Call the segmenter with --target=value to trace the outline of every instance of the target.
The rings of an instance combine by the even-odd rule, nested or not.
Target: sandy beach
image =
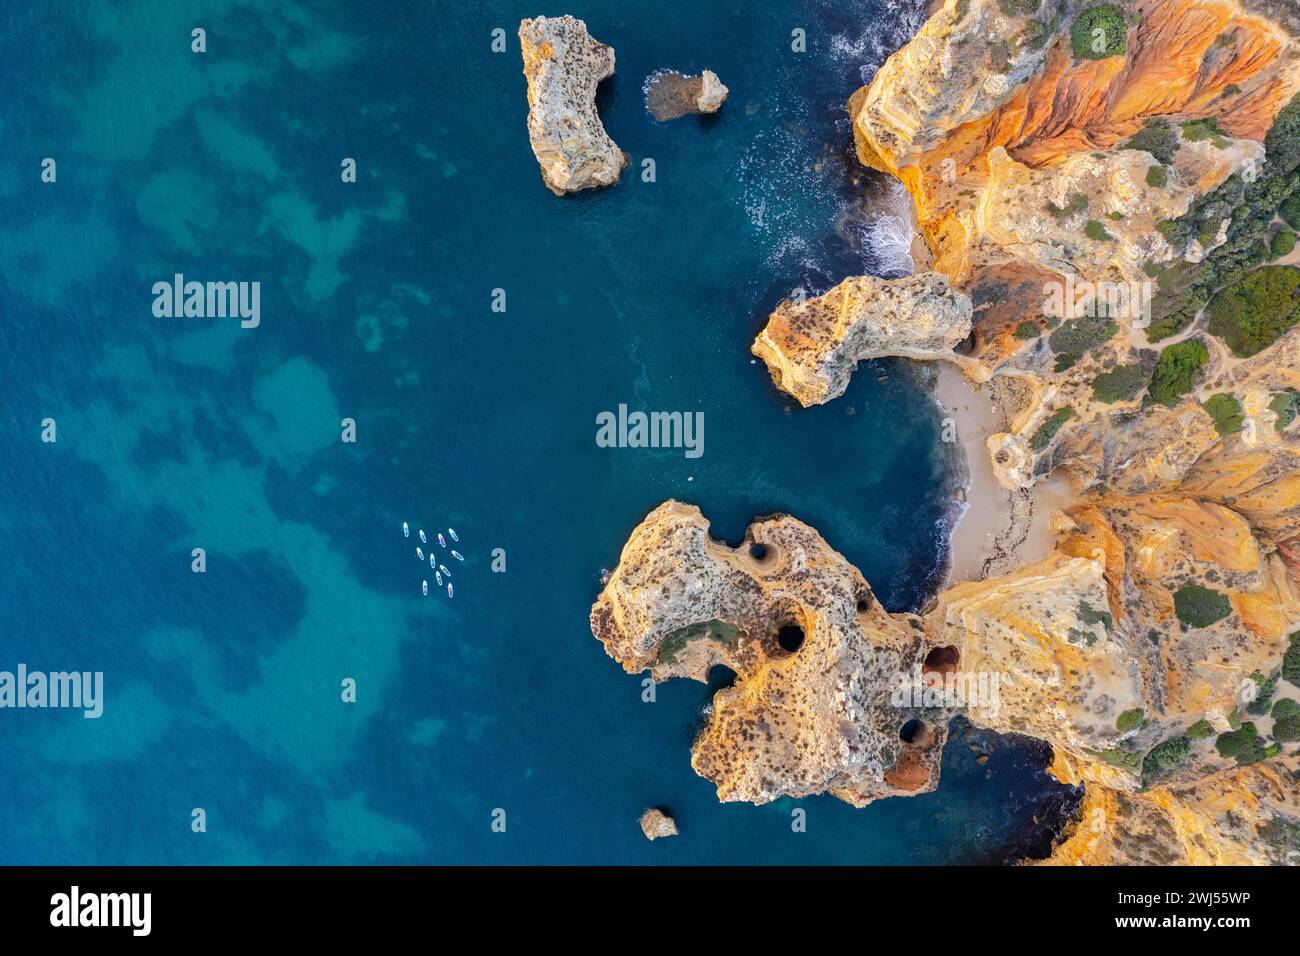
[[[1050,515],[1069,504],[1068,486],[1060,478],[1041,481],[1028,491],[1012,492],[1000,486],[993,474],[986,443],[987,437],[1004,430],[1003,415],[993,406],[987,386],[976,386],[957,366],[941,361],[937,365],[936,401],[956,425],[956,437],[966,461],[965,507],[956,520],[952,534],[948,583],[981,579],[1006,573],[1021,565],[1046,557],[1053,549],[1054,537],[1050,529]]]

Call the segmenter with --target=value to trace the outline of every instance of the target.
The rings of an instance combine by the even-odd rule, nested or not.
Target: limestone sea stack
[[[599,82],[615,73],[615,50],[591,38],[583,21],[567,15],[555,18],[539,17],[521,21],[519,32],[529,106],[527,125],[531,144],[546,185],[556,195],[615,184],[629,160],[605,131],[594,103]]]
[[[672,816],[658,808],[648,808],[640,818],[640,826],[643,833],[648,840],[653,841],[659,838],[677,836],[679,832]]]
[[[896,355],[916,359],[955,358],[951,350],[971,333],[972,305],[968,296],[952,289],[944,275],[928,272],[904,278],[850,277],[821,296],[801,302],[786,299],[777,307],[750,350],[766,363],[776,384],[806,407],[829,401],[844,393],[854,369],[860,360]]]
[[[710,114],[718,111],[727,98],[729,90],[711,70],[703,70],[701,76],[690,76],[669,70],[662,70],[649,77],[645,88],[647,108],[658,122],[664,122],[689,114]]]
[[[715,785],[720,800],[758,803],[828,792],[858,807],[891,795],[916,795],[936,788],[947,720],[935,721],[920,700],[895,700],[896,677],[924,667],[931,650],[919,620],[909,615],[890,615],[881,608],[861,574],[812,528],[785,514],[752,522],[736,549],[709,536],[709,523],[695,506],[669,500],[652,512],[633,533],[590,616],[593,633],[630,674],[649,669],[656,682],[679,676],[706,682],[711,667],[721,663],[736,673],[735,686],[717,691],[706,723],[692,745],[692,768]]]

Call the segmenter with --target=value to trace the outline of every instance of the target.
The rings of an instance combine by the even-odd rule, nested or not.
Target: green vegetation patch
[[[1077,193],[1071,195],[1064,206],[1058,206],[1050,201],[1046,207],[1047,212],[1059,221],[1071,215],[1082,212],[1089,207],[1089,199],[1085,194]]]
[[[1117,717],[1116,728],[1122,733],[1126,733],[1143,728],[1147,724],[1144,708],[1135,708],[1123,712]]]
[[[1088,220],[1084,228],[1085,235],[1090,239],[1097,242],[1110,241],[1112,237],[1105,227],[1104,224],[1097,220]]]
[[[1273,394],[1268,407],[1278,416],[1275,423],[1275,430],[1281,431],[1287,428],[1295,419],[1300,409],[1300,391],[1289,390]]]
[[[1300,740],[1300,705],[1295,700],[1288,698],[1281,698],[1273,706],[1271,715],[1274,719],[1273,736],[1276,741],[1291,742]]]
[[[1281,203],[1278,209],[1278,215],[1293,229],[1300,230],[1300,196],[1291,196]]]
[[[1191,742],[1187,736],[1178,736],[1162,742],[1150,750],[1143,762],[1143,776],[1151,776],[1170,773],[1182,765],[1190,755]]]
[[[1030,15],[1036,12],[1041,5],[1042,0],[998,0],[998,5],[1003,14],[1008,16],[1025,15]]]
[[[1149,373],[1138,364],[1117,366],[1109,371],[1098,374],[1092,384],[1094,399],[1107,404],[1130,400],[1136,397],[1149,382]]]
[[[1163,165],[1153,165],[1147,171],[1145,179],[1148,186],[1155,188],[1163,188],[1167,185],[1168,179],[1167,167]]]
[[[1183,136],[1188,142],[1195,142],[1211,140],[1216,147],[1221,149],[1227,146],[1226,134],[1221,128],[1214,117],[1185,121],[1181,125]]]
[[[1289,646],[1284,656],[1282,671],[1283,679],[1296,686],[1300,687],[1300,632],[1294,632],[1289,637]]]
[[[1064,424],[1076,415],[1072,406],[1065,406],[1056,410],[1048,420],[1036,430],[1031,439],[1030,444],[1033,451],[1042,451],[1048,446]]]
[[[1118,330],[1118,324],[1101,312],[1105,311],[1099,306],[1097,315],[1085,315],[1065,321],[1048,336],[1048,344],[1054,352],[1081,356],[1109,340]]]
[[[1199,585],[1186,585],[1174,592],[1175,611],[1179,620],[1191,627],[1206,627],[1228,617],[1232,610],[1230,600],[1221,593]]]
[[[1289,229],[1282,229],[1275,233],[1270,241],[1270,252],[1274,258],[1285,257],[1294,251],[1296,244],[1296,234]]]
[[[1103,59],[1126,52],[1127,27],[1124,11],[1119,7],[1107,3],[1089,8],[1080,14],[1071,27],[1071,43],[1075,59]]]
[[[1233,395],[1226,393],[1220,393],[1212,396],[1205,402],[1204,407],[1214,420],[1216,430],[1221,437],[1238,432],[1242,429],[1244,420],[1241,403]]]
[[[1208,350],[1204,342],[1197,338],[1192,338],[1167,347],[1162,351],[1156,366],[1148,392],[1153,400],[1169,406],[1175,405],[1181,397],[1191,391],[1201,369],[1209,359]]]
[[[1192,740],[1198,740],[1207,738],[1214,735],[1214,727],[1206,720],[1202,719],[1191,725],[1185,732],[1185,736]]]
[[[1040,337],[1041,331],[1038,325],[1032,321],[1026,320],[1019,323],[1014,330],[1014,337],[1020,340],[1031,340]]]
[[[1244,722],[1239,729],[1220,735],[1216,741],[1215,747],[1221,755],[1236,759],[1239,764],[1253,763],[1266,758],[1264,743],[1252,722]]]
[[[1264,716],[1269,714],[1278,679],[1277,675],[1270,677],[1257,672],[1251,675],[1252,680],[1256,685],[1256,697],[1247,706],[1247,713],[1256,716]]]
[[[692,641],[703,638],[715,640],[727,646],[733,646],[742,633],[739,628],[721,621],[714,620],[681,628],[666,636],[660,646],[658,661],[661,664],[676,664],[677,656]]]
[[[1300,284],[1300,270],[1292,266],[1267,266],[1250,273],[1217,293],[1206,308],[1210,317],[1210,332],[1225,341],[1237,357],[1249,357],[1264,349],[1300,320],[1300,298],[1296,297]]]

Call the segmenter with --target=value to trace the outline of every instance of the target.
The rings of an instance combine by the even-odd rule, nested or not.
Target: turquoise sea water
[[[768,4],[573,2],[556,9],[506,2],[47,2],[0,10],[7,90],[0,108],[0,432],[0,668],[104,671],[104,717],[90,721],[68,711],[0,710],[0,863],[929,863],[1002,861],[1034,842],[1033,819],[1068,800],[1044,775],[1038,746],[984,738],[990,761],[954,739],[938,793],[853,809],[831,798],[724,806],[689,766],[689,741],[711,690],[685,681],[662,685],[652,705],[590,635],[586,613],[628,534],[646,512],[670,496],[700,504],[718,537],[737,541],[751,516],[786,510],[818,527],[894,610],[919,606],[941,581],[951,472],[922,370],[887,361],[862,368],[842,400],[805,412],[776,392],[747,347],[773,305],[799,285],[818,293],[853,272],[897,273],[908,265],[888,242],[898,194],[853,163],[844,100],[920,22],[919,5],[856,0]],[[544,189],[525,134],[526,98],[515,31],[521,16],[573,12],[617,52],[618,74],[599,94],[606,127],[634,163],[614,189],[559,200]],[[595,416],[618,407],[704,412],[705,454],[596,447]],[[173,277],[261,282],[261,322],[153,317],[151,285]],[[642,79],[659,68],[714,69],[733,92],[719,116],[656,125],[642,107]],[[457,596],[421,595],[415,529],[458,529],[466,563],[450,562]],[[684,836],[649,845],[636,826],[644,806],[669,805]],[[807,809],[807,833],[791,833],[791,808]],[[340,182],[342,158],[357,159],[358,182]],[[357,443],[340,442],[341,418],[356,419]],[[207,30],[207,53],[190,52],[192,28]],[[191,549],[206,549],[207,573],[191,573]],[[807,53],[790,52],[793,28],[807,31]],[[40,182],[44,157],[57,160],[57,182]],[[340,681],[357,680],[357,702],[341,702]],[[206,810],[207,832],[191,832],[192,809]],[[507,53],[490,51],[495,27],[506,30]],[[40,441],[45,418],[57,421],[57,443]],[[507,312],[490,311],[493,289],[506,290]],[[647,156],[657,165],[653,184],[636,175]],[[495,548],[506,552],[506,573],[488,569]],[[506,833],[491,830],[495,809],[506,810]]]

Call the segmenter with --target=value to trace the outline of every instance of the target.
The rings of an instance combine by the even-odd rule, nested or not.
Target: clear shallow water
[[[997,861],[1022,846],[1025,821],[1054,796],[1035,746],[997,744],[987,765],[954,741],[938,793],[855,810],[831,798],[807,799],[808,832],[790,832],[791,803],[723,806],[689,767],[689,741],[708,689],[674,681],[650,705],[589,634],[586,611],[630,531],[649,509],[672,495],[700,504],[718,537],[737,540],[751,516],[787,510],[818,527],[895,610],[923,603],[942,563],[949,466],[920,372],[895,362],[865,367],[839,402],[804,412],[777,393],[747,347],[773,305],[798,285],[819,293],[847,274],[906,268],[879,232],[898,199],[852,163],[843,101],[918,19],[862,1],[781,5],[569,3],[598,39],[616,46],[619,75],[600,94],[605,126],[635,162],[616,189],[559,200],[543,188],[524,130],[526,107],[515,28],[533,4],[85,2],[0,13],[7,75],[22,79],[0,110],[0,202],[9,213],[0,241],[0,425],[6,436],[0,516],[0,668],[104,670],[107,702],[98,722],[60,711],[0,711],[0,862],[879,863]],[[154,319],[150,287],[179,271],[194,279],[262,282],[262,325],[246,331],[231,319]],[[646,410],[704,411],[705,455],[595,447],[595,415],[623,404]],[[733,89],[721,115],[655,125],[641,104],[642,78],[659,67],[696,72],[707,65]],[[424,598],[403,519],[429,530],[456,526],[468,562],[454,566],[457,598]],[[668,804],[686,835],[649,845],[635,826],[641,809]],[[358,183],[339,183],[341,157],[358,159]],[[193,26],[208,29],[208,53],[188,51]],[[58,159],[57,184],[38,181],[42,157]],[[357,419],[357,444],[339,442],[341,417]],[[788,52],[794,26],[808,31],[808,53]],[[207,549],[207,574],[190,573],[191,548]],[[341,678],[358,680],[357,703],[340,703]],[[490,549],[506,549],[507,573],[489,573]],[[44,417],[57,419],[58,443],[39,442]],[[508,33],[508,53],[488,51],[496,26]],[[657,183],[636,176],[642,158],[656,159]],[[207,833],[190,832],[193,807],[207,810]],[[506,289],[508,312],[490,312],[492,289]],[[505,835],[488,827],[496,807],[508,812]]]

